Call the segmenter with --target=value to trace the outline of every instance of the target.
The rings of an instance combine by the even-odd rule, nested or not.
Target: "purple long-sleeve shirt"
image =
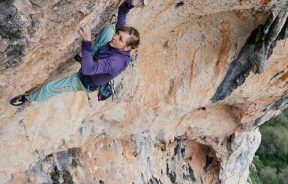
[[[127,68],[130,61],[130,51],[122,51],[115,48],[111,47],[109,43],[108,43],[101,47],[95,56],[93,57],[92,45],[92,41],[82,41],[82,59],[81,68],[79,72],[79,77],[82,83],[86,88],[88,83],[91,89],[91,85],[98,86],[104,84],[108,82],[114,78]],[[118,14],[118,19],[116,25],[116,31],[126,24],[126,17],[129,11],[132,7],[130,1],[126,1],[119,7]]]

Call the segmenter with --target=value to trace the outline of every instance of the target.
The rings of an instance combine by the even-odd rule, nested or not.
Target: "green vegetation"
[[[270,120],[266,123],[260,127],[260,129],[262,136],[261,144],[259,148],[256,153],[256,155],[253,160],[253,165],[256,167],[250,166],[250,178],[253,184],[288,184],[288,109],[287,109],[278,116]]]
[[[253,184],[263,184],[258,175],[256,167],[253,165],[250,167],[250,175],[249,176]]]

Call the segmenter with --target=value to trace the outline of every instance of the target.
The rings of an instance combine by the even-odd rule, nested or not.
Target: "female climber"
[[[81,25],[79,32],[83,39],[82,44],[82,60],[79,72],[64,78],[53,80],[49,82],[31,94],[26,94],[15,97],[9,102],[16,107],[24,104],[28,104],[34,101],[43,101],[63,92],[71,92],[84,91],[89,93],[99,89],[102,86],[106,84],[126,69],[130,61],[130,51],[137,48],[140,43],[140,36],[138,31],[134,28],[125,26],[126,21],[126,17],[130,9],[134,7],[141,7],[147,4],[147,0],[125,0],[120,6],[118,12],[118,16],[116,24],[116,32],[114,35],[114,29],[112,25],[106,26],[97,36],[93,44],[92,45],[91,31],[88,25]]]

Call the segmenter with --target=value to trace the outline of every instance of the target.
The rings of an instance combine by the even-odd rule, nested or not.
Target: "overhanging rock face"
[[[0,71],[4,70],[11,67],[15,67],[22,63],[22,58],[25,54],[27,43],[28,38],[26,34],[27,29],[25,23],[21,20],[21,16],[19,10],[9,1],[0,2],[0,13],[1,11],[0,18],[0,54],[1,60],[0,67]]]
[[[72,59],[81,49],[78,31],[80,23],[90,23],[95,35],[107,23],[121,2],[117,1],[80,1],[58,0],[49,1],[27,0],[0,2],[0,55],[2,59],[0,65],[0,183],[135,183],[182,183],[246,183],[252,158],[260,143],[259,126],[272,117],[278,114],[287,107],[288,47],[286,43],[287,31],[287,2],[274,0],[232,1],[223,0],[217,1],[177,1],[173,0],[163,1],[151,0],[146,8],[130,10],[127,24],[135,27],[141,32],[141,45],[138,52],[137,60],[130,64],[127,70],[115,80],[117,96],[104,102],[97,102],[97,94],[91,94],[92,104],[90,107],[85,93],[66,93],[55,97],[47,101],[16,108],[9,105],[9,99],[17,95],[31,90],[52,79],[69,75],[78,71],[80,65]]]
[[[288,10],[287,12],[288,6],[287,3],[285,6],[274,13],[274,15],[271,15],[264,25],[258,26],[251,34],[247,40],[245,44],[241,50],[237,58],[230,65],[226,75],[224,79],[219,87],[211,101],[215,102],[221,100],[222,100],[234,89],[245,82],[245,78],[254,67],[256,67],[256,73],[261,73],[264,71],[267,60],[271,56],[276,45],[278,40],[286,39],[288,35]]]

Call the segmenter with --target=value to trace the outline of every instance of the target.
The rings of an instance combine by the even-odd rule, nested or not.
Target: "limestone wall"
[[[151,0],[146,8],[133,9],[129,14],[127,24],[135,27],[140,31],[141,39],[137,60],[129,65],[128,69],[115,80],[116,97],[103,102],[97,102],[97,94],[91,94],[92,104],[90,108],[85,92],[62,94],[45,102],[33,103],[19,108],[10,106],[9,101],[12,97],[38,87],[50,80],[78,72],[80,65],[72,59],[81,49],[78,31],[80,23],[90,23],[95,35],[107,23],[121,2],[116,0],[103,1],[97,0],[74,1],[68,0],[20,0],[10,1],[6,0],[0,3],[0,98],[0,183],[52,183],[57,181],[61,183],[135,183],[165,184],[170,183],[246,183],[249,165],[260,143],[261,136],[258,127],[272,117],[279,114],[288,104],[287,90],[288,47],[286,43],[287,23],[287,2],[272,0],[230,0],[211,1],[207,0],[163,1]],[[250,35],[257,27],[260,32]]]

